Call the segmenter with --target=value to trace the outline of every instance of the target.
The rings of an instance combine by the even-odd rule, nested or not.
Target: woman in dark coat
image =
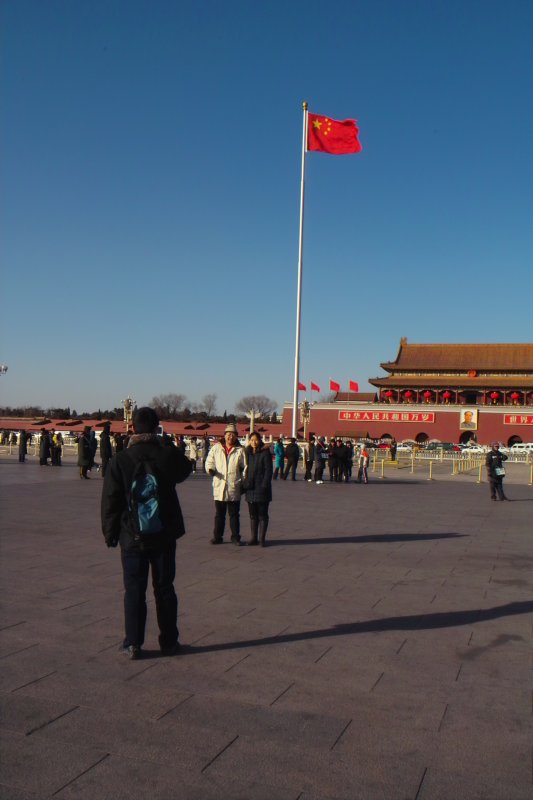
[[[42,428],[39,448],[40,464],[41,466],[48,465],[48,459],[50,456],[50,441],[48,433],[45,428]]]
[[[247,463],[247,469],[244,483],[250,518],[251,538],[248,544],[266,546],[266,534],[269,520],[268,507],[272,497],[272,456],[269,448],[264,447],[260,435],[254,431],[250,436],[249,445],[246,449]]]
[[[90,427],[85,427],[78,441],[78,465],[80,468],[80,479],[89,479],[87,472],[91,465],[92,461],[92,451],[90,439]]]
[[[20,464],[25,462],[25,457],[27,453],[27,435],[25,430],[21,430],[19,436],[18,446],[19,460]]]

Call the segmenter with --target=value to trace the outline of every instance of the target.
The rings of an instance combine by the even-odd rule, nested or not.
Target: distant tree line
[[[215,393],[206,394],[200,402],[190,402],[184,394],[168,393],[154,396],[148,405],[155,409],[160,419],[180,421],[245,422],[252,409],[256,417],[275,423],[279,421],[276,412],[277,402],[263,395],[244,396],[236,404],[234,413],[228,413],[225,409],[222,414],[217,413],[217,397]],[[69,407],[44,407],[36,405],[14,407],[8,406],[0,407],[0,417],[18,417],[68,419],[85,419],[100,420],[105,419],[123,421],[124,415],[122,407],[93,411],[78,411]]]

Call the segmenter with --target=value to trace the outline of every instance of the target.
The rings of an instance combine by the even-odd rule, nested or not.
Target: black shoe
[[[496,501],[498,499],[494,496],[492,497],[491,498],[492,501]]]
[[[131,660],[137,660],[141,658],[141,647],[131,645],[129,646],[122,645],[120,649],[121,653]]]
[[[216,545],[224,543],[222,539],[212,538],[210,541],[211,544]]]
[[[231,538],[231,543],[237,546],[241,546],[242,544],[241,540],[234,537]]]
[[[180,644],[181,643],[177,642],[171,646],[167,647],[161,647],[161,655],[167,657],[173,656],[179,654],[182,649]]]

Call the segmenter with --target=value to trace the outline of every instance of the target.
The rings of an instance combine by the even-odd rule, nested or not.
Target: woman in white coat
[[[211,544],[219,544],[223,542],[226,514],[229,514],[232,543],[240,547],[241,542],[240,531],[240,502],[243,484],[243,480],[246,470],[246,458],[244,449],[239,443],[237,427],[233,424],[228,424],[225,429],[224,436],[224,442],[218,442],[210,449],[206,462],[206,470],[213,478],[213,492],[215,504],[215,514],[213,538]]]

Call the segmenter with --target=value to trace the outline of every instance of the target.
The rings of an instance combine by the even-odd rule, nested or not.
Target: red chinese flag
[[[348,154],[361,152],[362,147],[358,139],[359,131],[355,120],[336,121],[321,115],[308,113],[308,134],[307,151],[319,151],[331,154]]]
[[[357,382],[350,380],[349,383],[349,387],[350,391],[357,392],[359,392],[359,386]]]
[[[321,392],[319,391],[321,391],[319,386],[316,384],[312,382],[311,383],[311,391]]]
[[[341,388],[340,384],[330,379],[330,391],[338,392],[342,389]]]
[[[299,382],[298,385],[298,390],[305,391],[306,391],[306,385],[302,384],[304,383]]]

